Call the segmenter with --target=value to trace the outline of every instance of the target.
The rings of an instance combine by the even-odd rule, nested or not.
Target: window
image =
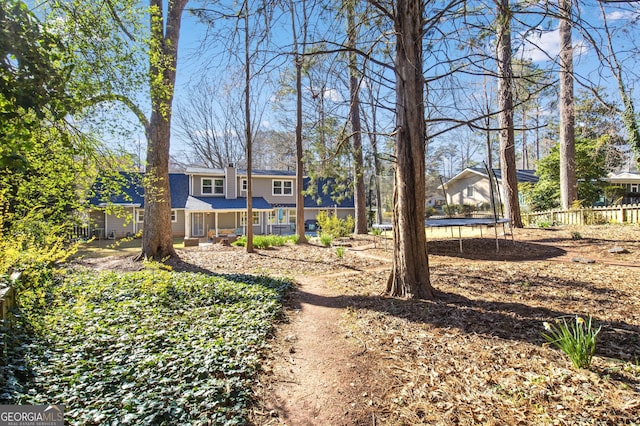
[[[241,182],[241,191],[245,191],[246,192],[248,187],[247,180],[248,179],[242,179]]]
[[[260,225],[260,212],[253,212],[253,225]],[[246,226],[246,222],[247,214],[246,212],[242,212],[241,215],[241,224],[242,226]]]
[[[175,210],[171,210],[171,222],[173,223],[177,222],[177,211]]]
[[[224,194],[224,179],[220,179],[202,178],[202,194],[213,194],[220,195]]]
[[[213,192],[213,183],[212,179],[204,178],[202,180],[202,194],[212,194]]]
[[[137,216],[136,218],[137,222],[141,223],[144,222],[144,210],[137,210]]]
[[[635,193],[638,192],[638,184],[631,184],[630,187],[630,191],[631,193]]]
[[[293,185],[292,187],[293,182],[289,180],[274,180],[272,190],[273,188],[273,195],[293,195]]]
[[[224,194],[224,180],[222,179],[214,179],[214,194],[216,194],[220,195]]]
[[[468,186],[467,189],[467,197],[473,197],[474,195],[474,187],[472,186]]]

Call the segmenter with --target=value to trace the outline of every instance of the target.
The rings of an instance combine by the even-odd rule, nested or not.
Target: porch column
[[[185,234],[184,232],[185,238],[190,238],[191,236],[191,212],[189,212],[185,210]]]

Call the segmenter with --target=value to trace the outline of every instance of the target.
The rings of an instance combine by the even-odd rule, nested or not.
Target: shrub
[[[425,215],[427,218],[431,216],[436,215],[438,211],[437,210],[435,207],[431,206],[427,206],[425,209]]]
[[[452,216],[457,214],[460,210],[460,206],[455,204],[447,204],[442,206],[443,213],[448,216]]]
[[[270,235],[257,235],[253,237],[253,244],[255,248],[262,249],[266,249],[270,247],[280,247],[285,245],[289,241],[293,240],[292,236]],[[236,246],[246,247],[247,240],[246,236],[242,236],[232,243],[232,244]]]
[[[596,347],[596,338],[602,327],[595,328],[592,324],[592,319],[590,316],[587,321],[577,315],[574,322],[567,322],[565,318],[555,320],[555,325],[545,322],[544,327],[547,332],[542,334],[549,344],[554,345],[563,351],[571,360],[575,368],[589,369]]]
[[[21,273],[20,278],[15,284],[16,302],[20,308],[22,314],[28,317],[39,316],[40,311],[46,306],[46,299],[49,289],[52,284],[53,276],[58,264],[65,261],[76,253],[78,247],[77,243],[70,244],[66,241],[64,226],[53,226],[34,213],[13,221],[10,229],[3,229],[2,215],[0,215],[0,276],[8,276],[15,272]]]
[[[345,248],[341,246],[340,247],[336,247],[336,254],[338,258],[342,259],[344,256]]]
[[[319,226],[321,235],[329,235],[334,238],[346,237],[353,233],[355,223],[353,217],[349,216],[345,219],[340,219],[334,215],[329,215],[325,212],[320,212],[316,218]]]

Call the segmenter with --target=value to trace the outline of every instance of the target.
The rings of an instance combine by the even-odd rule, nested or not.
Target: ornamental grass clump
[[[575,368],[582,369],[589,369],[596,347],[596,340],[602,326],[595,328],[590,317],[585,321],[581,316],[576,316],[574,322],[567,322],[566,318],[556,319],[554,324],[544,322],[544,327],[547,332],[542,334],[549,344],[554,345],[563,351],[571,360]]]

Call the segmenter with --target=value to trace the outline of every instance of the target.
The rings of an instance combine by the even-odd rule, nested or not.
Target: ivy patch
[[[0,402],[14,404],[64,404],[67,422],[76,424],[245,424],[246,408],[251,396],[251,383],[259,366],[260,356],[275,319],[281,312],[281,299],[292,284],[288,280],[246,275],[221,276],[153,270],[133,273],[117,273],[75,272],[68,275],[54,289],[42,319],[41,335],[29,334],[24,324],[18,324],[15,335],[18,342],[11,342],[6,365],[0,368],[0,376],[5,384],[0,389]]]

